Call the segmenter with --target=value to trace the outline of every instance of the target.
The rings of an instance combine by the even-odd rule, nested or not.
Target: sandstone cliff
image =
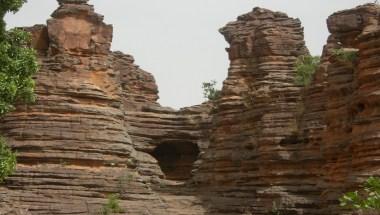
[[[220,29],[230,46],[227,50],[231,61],[227,79],[223,82],[222,97],[216,101],[177,110],[160,106],[158,102],[158,89],[153,76],[136,65],[132,56],[110,50],[112,38],[112,26],[105,24],[101,15],[97,14],[87,0],[59,0],[60,5],[47,24],[24,28],[33,34],[32,45],[38,52],[41,69],[36,77],[38,101],[31,106],[21,106],[3,119],[0,129],[18,154],[17,172],[0,187],[0,214],[99,214],[109,194],[118,194],[125,214],[174,214],[178,215],[221,214],[269,214],[275,206],[283,214],[311,214],[328,215],[345,213],[337,205],[337,198],[345,191],[353,189],[370,175],[379,175],[378,124],[379,111],[377,77],[379,65],[380,28],[379,21],[380,7],[373,3],[333,14],[327,21],[331,34],[323,51],[321,64],[310,85],[306,87],[295,84],[295,63],[297,58],[308,53],[304,40],[301,22],[282,13],[256,8]],[[357,57],[351,62],[340,60],[335,53],[339,49],[354,51]]]
[[[318,169],[318,154],[314,150],[314,146],[305,144],[301,131],[301,119],[303,110],[302,97],[302,87],[295,85],[295,62],[299,56],[308,54],[303,38],[303,33],[300,21],[289,17],[283,13],[270,11],[265,9],[255,8],[252,12],[239,16],[237,21],[230,23],[220,30],[231,45],[228,51],[231,62],[228,77],[223,86],[223,98],[218,101],[216,113],[214,117],[214,125],[209,149],[203,158],[205,162],[196,176],[200,184],[211,185],[211,192],[215,192],[215,198],[211,199],[213,206],[210,210],[211,214],[241,214],[245,213],[262,214],[269,214],[274,203],[281,208],[286,206],[287,210],[302,214],[305,208],[313,210],[317,198],[315,174]]]

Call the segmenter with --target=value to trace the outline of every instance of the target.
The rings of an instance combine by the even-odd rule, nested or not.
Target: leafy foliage
[[[357,211],[366,212],[375,212],[379,213],[380,211],[380,178],[374,177],[370,177],[364,184],[362,190],[358,191],[349,192],[345,194],[339,199],[340,203],[340,206]]]
[[[5,26],[4,17],[7,12],[17,12],[26,1],[27,0],[0,0],[0,7],[0,65],[0,116],[5,114],[13,109],[16,102],[33,102],[35,99],[33,91],[34,89],[34,82],[32,77],[38,70],[36,55],[35,51],[29,47],[30,41],[31,39],[30,34],[20,29],[13,29],[9,31],[6,31]]]
[[[14,109],[14,104],[21,102],[27,103],[35,101],[34,90],[34,82],[32,77],[38,70],[36,55],[35,51],[31,48],[29,46],[31,39],[30,34],[20,29],[13,29],[6,32],[6,24],[3,17],[9,12],[17,12],[26,1],[27,0],[0,0],[0,117]],[[16,156],[10,149],[2,138],[0,140],[0,182],[1,182],[14,171],[16,164]]]
[[[16,13],[22,6],[26,1],[27,0],[1,0],[0,3],[0,25],[0,34],[4,34],[5,30],[6,24],[4,20],[4,17],[6,13],[11,12]]]
[[[109,215],[113,213],[122,213],[124,211],[121,207],[119,201],[119,195],[115,194],[112,194],[108,196],[108,198],[107,202],[103,207],[101,211],[101,215]]]
[[[35,51],[28,47],[30,40],[30,34],[16,28],[5,33],[4,41],[0,41],[0,65],[2,65],[0,68],[0,115],[3,115],[10,111],[14,108],[13,104],[20,102],[24,102],[29,103],[35,101],[34,90],[34,82],[32,77],[38,69]]]
[[[333,55],[337,57],[337,59],[343,62],[347,62],[351,63],[355,61],[357,58],[357,51],[352,49],[345,49],[342,48],[338,49],[334,49],[333,51]]]
[[[9,12],[17,12],[22,6],[26,1],[27,0],[1,0],[0,5],[0,11]]]
[[[303,55],[299,57],[298,58],[296,62],[296,84],[306,86],[311,82],[313,74],[314,74],[318,67],[320,63],[320,57],[318,56]]]
[[[11,150],[5,143],[4,139],[0,137],[0,183],[4,181],[3,180],[11,174],[12,174],[16,166],[16,155]]]
[[[210,81],[212,82],[203,82],[202,85],[203,92],[204,98],[205,98],[211,101],[214,101],[220,98],[221,94],[221,90],[216,89],[216,87],[215,87],[217,83],[215,80]]]

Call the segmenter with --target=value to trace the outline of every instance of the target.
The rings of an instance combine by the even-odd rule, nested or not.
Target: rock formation
[[[326,131],[323,136],[322,143],[322,149],[324,164],[323,168],[322,195],[324,213],[337,214],[336,199],[343,191],[351,190],[370,176],[378,176],[378,137],[379,127],[376,119],[379,107],[376,83],[377,75],[379,54],[377,50],[379,43],[379,23],[380,7],[375,4],[367,4],[353,9],[339,12],[329,17],[328,26],[331,34],[324,53],[328,61],[326,69],[327,77],[327,84],[325,88],[326,106]],[[358,52],[350,63],[333,55],[334,49],[350,49]]]
[[[0,129],[19,156],[17,170],[0,188],[0,214],[99,214],[109,195],[118,194],[123,214],[160,215],[165,214],[188,215],[210,214],[215,215],[247,214],[264,215],[276,208],[284,214],[304,214],[327,215],[345,213],[337,206],[337,198],[345,191],[353,189],[370,175],[379,175],[378,124],[379,111],[377,77],[379,64],[380,28],[379,22],[380,6],[369,4],[333,14],[327,21],[331,33],[323,52],[320,65],[310,85],[306,87],[295,84],[295,63],[298,57],[307,54],[301,22],[282,13],[256,8],[220,29],[230,46],[227,50],[231,62],[227,78],[224,82],[221,99],[178,110],[160,106],[158,102],[158,89],[153,76],[136,65],[132,56],[110,50],[112,38],[112,26],[105,24],[101,15],[97,14],[87,0],[58,0],[59,6],[47,24],[26,28],[33,36],[32,46],[37,50],[41,67],[36,79],[38,100],[34,105],[19,105],[16,111],[3,118]],[[336,50],[349,50],[357,57],[349,61],[340,59]]]
[[[100,211],[109,194],[120,193],[122,200],[121,205],[128,214],[150,214],[149,209],[159,213],[166,213],[161,201],[148,185],[149,181],[141,179],[139,172],[144,173],[144,164],[152,162],[156,170],[160,168],[148,154],[135,149],[128,133],[128,128],[133,136],[136,132],[126,124],[130,123],[125,120],[138,103],[128,103],[137,91],[141,92],[143,87],[147,89],[146,101],[156,102],[156,94],[149,97],[149,93],[157,94],[153,77],[136,67],[130,57],[109,51],[112,38],[112,26],[104,24],[102,16],[95,13],[93,8],[84,1],[60,1],[60,6],[53,14],[46,26],[36,26],[28,29],[34,37],[33,44],[38,51],[41,68],[36,78],[38,102],[31,106],[20,106],[17,111],[7,116],[1,128],[18,154],[18,162],[17,171],[0,190],[1,201],[18,208],[25,208],[33,214],[95,214]],[[126,85],[132,82],[133,75],[142,78],[135,84],[146,84],[132,91],[133,85]],[[159,172],[149,174],[163,175]],[[141,93],[140,98],[146,95]],[[141,161],[142,165],[137,166]]]
[[[33,35],[32,45],[38,51],[41,68],[36,78],[38,101],[32,106],[19,106],[18,110],[4,118],[1,128],[9,143],[18,152],[18,162],[17,171],[0,190],[0,199],[4,205],[3,214],[8,212],[10,207],[20,210],[26,210],[33,214],[98,214],[110,194],[119,194],[121,201],[121,206],[127,214],[167,214],[170,209],[164,195],[160,196],[153,190],[154,186],[160,187],[165,178],[178,180],[180,185],[190,177],[193,164],[201,150],[207,147],[207,131],[209,120],[208,114],[210,105],[206,104],[177,111],[162,107],[157,103],[158,93],[154,78],[134,64],[133,57],[119,52],[111,52],[112,26],[103,23],[103,17],[94,12],[94,8],[85,1],[61,0],[59,7],[52,15],[46,26],[40,25],[25,29]],[[160,151],[171,151],[169,157]],[[179,209],[183,208],[182,203],[177,203]],[[184,199],[184,204],[188,204],[189,200]],[[168,201],[172,201],[169,194]],[[176,172],[169,169],[175,168]]]
[[[228,77],[223,86],[223,98],[218,101],[210,145],[203,158],[205,164],[200,167],[199,173],[196,177],[199,183],[211,186],[211,192],[215,192],[211,214],[241,214],[251,212],[255,214],[269,214],[274,203],[282,209],[285,205],[288,210],[301,214],[305,208],[313,208],[313,204],[317,198],[314,178],[317,159],[312,146],[306,146],[303,137],[300,132],[303,107],[301,97],[301,87],[295,84],[295,62],[299,56],[308,54],[303,38],[303,31],[299,20],[290,18],[285,14],[255,7],[252,12],[239,16],[237,21],[229,24],[220,30],[230,44],[228,51],[231,62]]]

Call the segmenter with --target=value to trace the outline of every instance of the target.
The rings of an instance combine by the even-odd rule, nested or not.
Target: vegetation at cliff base
[[[214,101],[220,98],[221,94],[221,90],[216,89],[216,84],[218,83],[214,80],[213,80],[209,82],[203,82],[202,85],[203,92],[204,98],[205,98],[211,101]]]
[[[11,174],[12,174],[16,166],[16,155],[11,150],[5,143],[4,139],[0,137],[0,183],[4,181],[3,180]]]
[[[340,203],[340,206],[345,208],[350,209],[356,212],[374,213],[378,214],[380,211],[380,178],[376,177],[369,177],[363,185],[361,190],[346,193],[339,199]]]
[[[35,101],[34,88],[34,83],[32,76],[37,72],[38,68],[37,60],[35,51],[29,47],[31,40],[30,34],[20,29],[14,29],[7,31],[4,16],[9,12],[16,13],[27,0],[1,0],[0,3],[0,71],[0,117],[13,110],[15,104],[24,103],[29,103]],[[2,181],[14,171],[16,164],[16,157],[15,155],[6,144],[2,138],[0,141],[0,182]]]
[[[320,63],[320,57],[318,56],[303,55],[299,57],[298,58],[296,62],[296,78],[295,80],[296,84],[300,85],[305,86],[309,85],[312,80],[313,75],[316,71]]]
[[[125,211],[121,208],[119,201],[119,195],[115,194],[111,194],[110,196],[109,194],[107,201],[103,206],[100,214],[103,215],[109,215],[115,213],[121,213]]]

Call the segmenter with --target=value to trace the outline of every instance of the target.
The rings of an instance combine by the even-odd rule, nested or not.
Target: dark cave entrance
[[[199,154],[199,148],[196,144],[189,142],[167,142],[159,145],[155,149],[151,154],[156,158],[161,169],[165,175],[166,179],[173,180],[181,180],[181,181],[189,179],[191,175],[191,171],[194,163],[197,159]]]

